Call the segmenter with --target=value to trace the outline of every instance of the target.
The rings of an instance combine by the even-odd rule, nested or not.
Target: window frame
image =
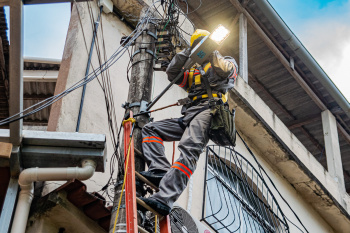
[[[209,190],[207,185],[210,180],[214,179],[222,185],[228,194],[233,196],[239,203],[239,209],[237,208],[231,212],[235,217],[238,212],[240,221],[239,226],[235,232],[239,232],[243,229],[242,224],[244,215],[247,214],[251,218],[266,232],[289,232],[289,228],[283,213],[280,208],[276,200],[266,184],[264,180],[250,162],[232,148],[216,146],[207,146],[205,169],[205,177],[203,195],[202,220],[216,232],[219,230],[226,228],[227,231],[231,231],[219,219],[215,217],[221,210],[216,213],[209,216],[207,213],[208,208],[207,197]],[[226,170],[226,173],[228,169],[232,177],[226,179],[222,177],[226,175],[224,170],[218,171],[217,162],[221,163],[221,170],[223,163]],[[235,162],[226,159],[226,153],[228,150],[231,157],[233,155],[240,159],[240,163]],[[215,152],[214,148],[218,148],[220,155],[220,149],[225,150],[225,157],[220,156]],[[209,217],[214,217],[217,221],[210,223],[208,220]],[[210,160],[216,159],[216,169],[214,164],[209,162]],[[221,228],[215,227],[213,225],[218,223],[222,226]],[[208,178],[208,173],[210,172],[212,176],[209,180]],[[233,177],[234,182],[228,182],[229,179]],[[265,198],[264,194],[264,188],[267,195]],[[247,170],[242,166],[243,162]],[[229,216],[229,205],[227,209]],[[256,228],[255,223],[252,225]],[[229,226],[233,225],[233,221],[230,225]],[[277,213],[273,210],[276,209]]]

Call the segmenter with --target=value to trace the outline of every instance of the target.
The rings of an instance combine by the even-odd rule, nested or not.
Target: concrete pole
[[[12,0],[10,7],[10,49],[9,66],[10,64],[9,73],[9,98],[10,102],[9,107],[9,114],[10,116],[22,111],[23,109],[23,79],[22,75],[23,71],[23,9],[23,4],[21,0]],[[12,123],[10,123],[10,139],[11,143],[15,146],[19,146],[21,142],[22,132],[23,120],[19,120]]]
[[[154,57],[146,51],[150,51],[155,52],[155,38],[148,34],[152,33],[156,35],[156,25],[149,23],[146,30],[136,39],[135,48],[134,52],[141,51],[133,57],[133,66],[131,72],[131,76],[129,88],[129,92],[127,102],[130,103],[134,103],[144,101],[150,102],[151,98]],[[126,228],[125,206],[124,204],[125,196],[123,193],[122,204],[123,207],[120,210],[117,222],[116,231],[112,232],[115,217],[117,211],[119,198],[122,191],[121,189],[123,180],[123,174],[118,174],[118,183],[115,188],[114,205],[112,211],[110,233],[121,232]],[[135,127],[133,135],[134,135],[134,147],[140,151],[142,151],[142,141],[141,128]],[[145,163],[142,157],[136,156],[135,159],[135,170],[139,172],[145,170]],[[148,115],[136,117],[138,126],[142,127],[149,122]],[[130,109],[134,114],[139,113],[140,109],[139,105],[131,108]],[[144,8],[141,13],[141,18],[144,16],[146,8]],[[140,191],[136,186],[138,195]]]
[[[248,82],[248,59],[247,40],[247,19],[246,17],[242,12],[239,17],[239,74],[243,79],[247,84]]]
[[[336,180],[341,190],[345,191],[345,185],[344,180],[342,163],[340,149],[336,120],[332,113],[328,110],[322,111],[322,118],[323,130],[325,146],[327,162],[328,171],[332,177]]]

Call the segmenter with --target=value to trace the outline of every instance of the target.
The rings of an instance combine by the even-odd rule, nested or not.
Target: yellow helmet
[[[192,47],[193,42],[197,39],[202,36],[206,36],[210,35],[210,32],[207,31],[202,29],[197,29],[192,35],[191,37],[190,44]]]

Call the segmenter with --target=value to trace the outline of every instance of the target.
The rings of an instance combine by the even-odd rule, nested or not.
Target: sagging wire
[[[117,143],[115,143],[115,138],[113,139],[112,140],[114,148],[115,149],[110,161],[110,178],[109,178],[107,183],[99,192],[103,191],[101,195],[106,195],[112,201],[113,197],[108,194],[108,188],[111,184],[114,188],[115,181],[114,183],[113,174],[115,169],[114,169],[116,161],[118,161],[118,165],[119,165],[123,164],[120,162],[121,158],[118,154],[118,150],[120,142],[119,139],[120,133],[121,131],[116,128],[115,132],[118,132]],[[113,105],[114,103],[109,104],[109,100],[112,99],[113,102],[113,96],[112,98],[108,98],[106,94],[106,90],[110,90],[109,85],[105,85],[103,81],[102,85],[99,79],[97,79],[101,87],[105,94],[105,98],[107,107],[107,110],[109,105]],[[127,70],[127,77],[128,79],[129,71],[130,69],[139,62],[147,61],[148,60],[153,60],[151,59],[146,59],[132,63],[130,67],[130,63],[132,60],[129,50],[129,46],[127,49],[130,58]],[[101,58],[99,46],[99,41],[95,45],[99,60],[100,65],[101,67]],[[92,26],[93,24],[93,18],[94,18],[92,9],[91,8],[89,3],[87,3],[88,5],[91,23]],[[103,19],[101,19],[102,42],[104,46],[103,25]],[[109,125],[111,125],[110,113],[108,110]],[[110,133],[113,137],[115,135],[111,126]],[[121,171],[123,170],[123,167],[118,166],[118,170]],[[102,72],[101,77],[102,75],[102,81],[106,80]],[[139,43],[145,44],[147,43],[137,42],[135,40],[134,44]],[[111,81],[108,75],[107,76],[107,81]],[[114,108],[112,112],[115,117],[115,113]],[[159,12],[158,10],[159,6],[154,8]],[[106,55],[105,48],[104,50],[104,54]],[[98,37],[95,39],[98,41]],[[113,187],[111,190],[113,191]],[[164,19],[164,14],[163,17]],[[169,24],[169,19],[168,22]],[[166,24],[165,27],[167,26]],[[175,105],[170,105],[173,106]]]
[[[112,202],[113,196],[109,196],[108,189],[109,185],[113,185],[115,183],[113,180],[113,176],[115,169],[115,164],[118,164],[118,170],[122,170],[121,167],[122,166],[120,153],[118,152],[119,142],[120,129],[118,131],[113,94],[109,70],[105,71],[107,72],[101,74],[101,82],[99,78],[97,80],[104,94],[105,102],[107,113],[107,119],[111,140],[113,147],[113,153],[110,160],[110,177],[108,180],[107,184],[102,187],[98,192],[102,191],[102,195],[106,195]],[[104,56],[103,57],[105,63],[107,59],[105,45],[105,41],[103,31],[103,16],[100,21],[101,27],[101,32],[103,51]],[[100,67],[102,64],[102,59],[99,38],[96,38],[97,43],[95,44],[98,60]],[[92,26],[94,23],[94,15],[91,7],[89,2],[87,2],[87,6],[88,6],[91,23]],[[115,135],[118,134],[118,137]]]
[[[307,233],[309,233],[309,232],[301,221],[299,217],[296,213],[291,207],[290,205],[277,188],[275,184],[265,170],[258,161],[255,155],[248,146],[247,144],[237,130],[237,134],[240,138],[248,151],[252,156],[254,160],[258,166],[260,173],[260,174],[263,178],[263,172],[269,181],[280,197],[285,203],[292,212],[298,221]],[[287,217],[286,219],[290,222],[302,232],[304,232],[294,223],[290,220]]]
[[[115,52],[111,55],[109,59],[98,68],[85,77],[81,79],[75,83],[69,88],[62,92],[54,96],[50,97],[35,104],[27,108],[20,112],[0,121],[0,125],[8,124],[21,119],[37,112],[51,105],[64,97],[70,93],[95,79],[98,75],[104,72],[117,62],[120,58],[126,52],[126,48],[128,48],[145,29],[146,25],[150,22],[151,18],[149,17],[144,17],[139,21],[135,30],[128,36],[127,40],[120,45]],[[151,14],[150,6],[146,12],[146,16]],[[32,109],[32,111],[28,111]]]

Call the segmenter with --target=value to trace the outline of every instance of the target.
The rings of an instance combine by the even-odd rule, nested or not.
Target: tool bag
[[[209,137],[212,141],[218,145],[223,146],[235,146],[236,137],[235,122],[235,110],[230,111],[228,107],[229,106],[220,105],[216,105],[211,108],[211,113],[212,117],[211,119],[209,133]]]
[[[220,146],[235,146],[236,139],[235,118],[235,110],[230,111],[228,105],[221,104],[217,104],[212,95],[211,87],[210,86],[207,75],[202,75],[202,80],[206,87],[209,98],[209,106],[211,109],[211,114],[212,116],[210,124],[209,133],[209,138],[215,143]]]

